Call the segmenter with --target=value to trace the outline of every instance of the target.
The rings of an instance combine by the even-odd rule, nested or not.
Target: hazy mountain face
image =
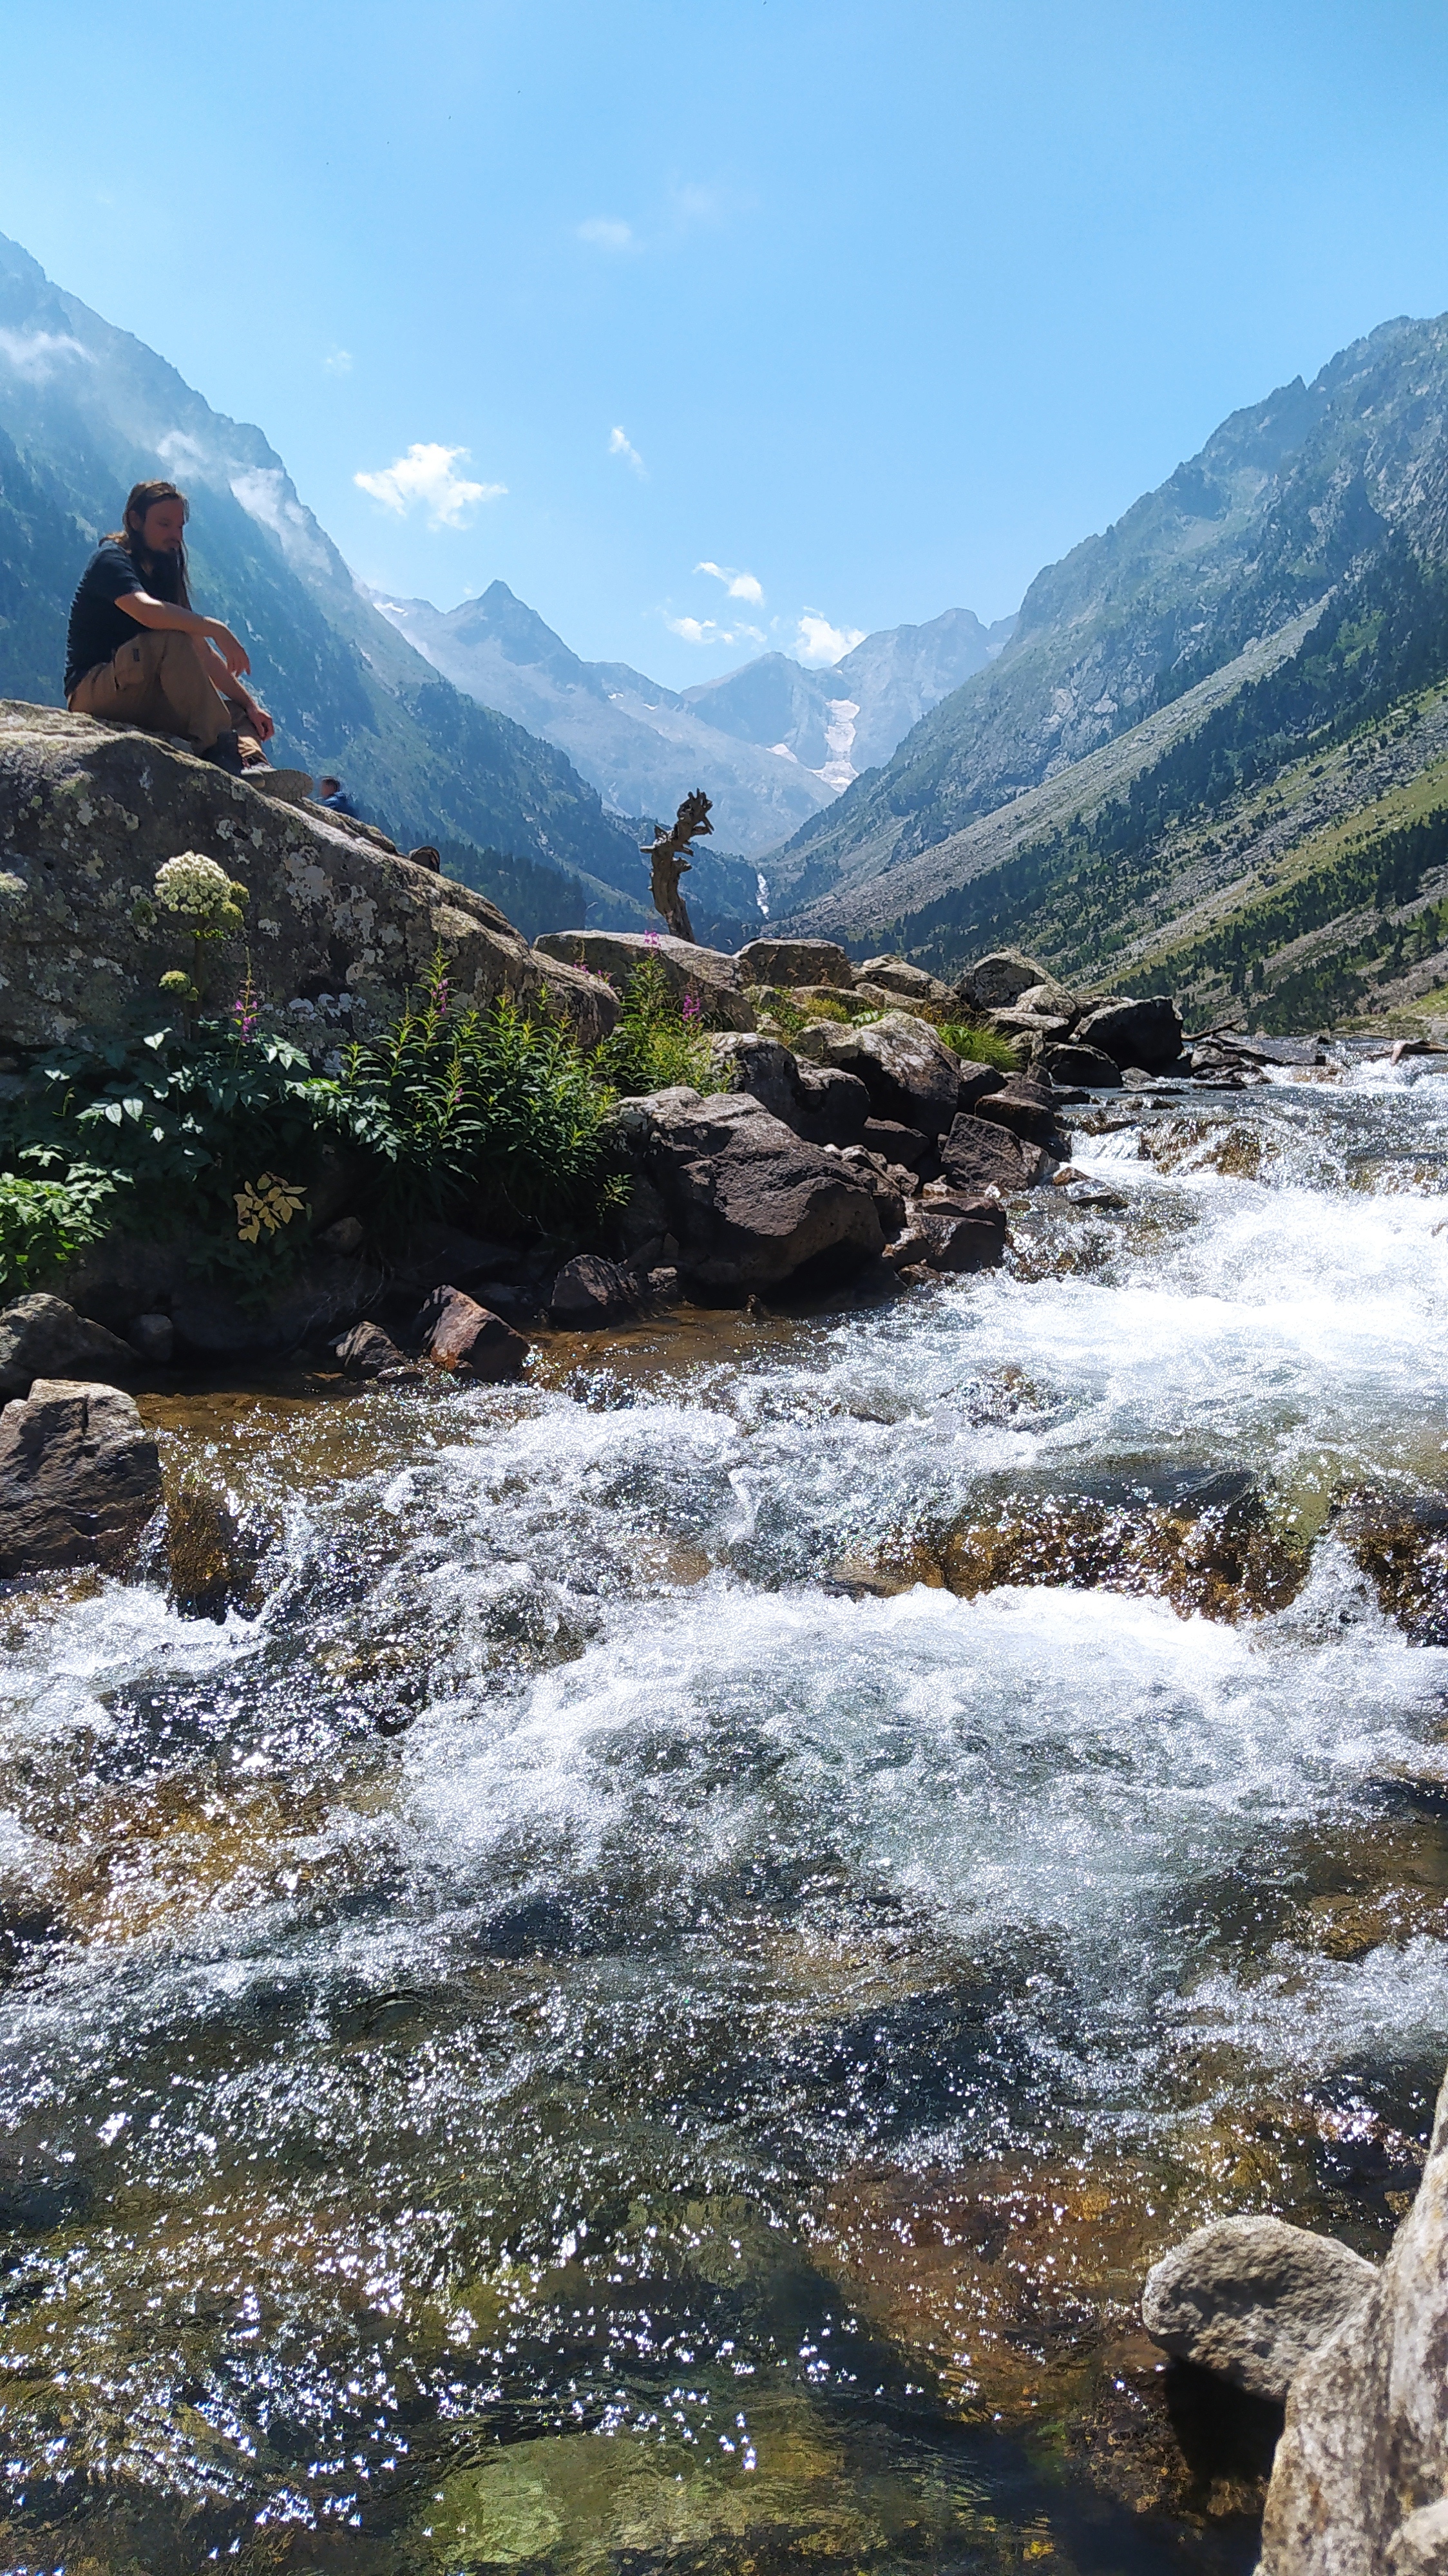
[[[1103,534],[1089,538],[1031,584],[1014,631],[999,658],[934,707],[875,777],[862,778],[832,811],[804,827],[771,874],[811,896],[833,884],[895,870],[1117,736],[1319,600],[1395,537],[1440,552],[1448,513],[1448,320],[1389,322],[1332,360],[1310,387],[1298,380],[1224,422],[1201,451]]]
[[[247,642],[258,687],[279,723],[279,758],[344,775],[358,801],[406,844],[450,840],[506,852],[581,879],[593,921],[640,925],[647,916],[648,880],[631,826],[609,813],[559,749],[454,689],[373,610],[259,430],[217,414],[156,354],[53,285],[24,250],[0,237],[0,692],[58,704],[70,594],[100,531],[116,525],[133,481],[168,474],[191,496],[189,538],[195,595]],[[752,872],[738,870],[741,912],[755,897]]]
[[[926,626],[897,628],[868,638],[834,669],[808,670],[782,653],[765,654],[733,673],[676,694],[624,664],[585,663],[501,581],[447,613],[425,602],[372,595],[382,614],[460,688],[563,747],[613,811],[670,816],[691,787],[702,784],[713,800],[715,833],[724,848],[750,854],[773,847],[836,798],[864,766],[886,758],[919,715],[998,651],[1013,621],[986,630],[969,610],[951,610]]]

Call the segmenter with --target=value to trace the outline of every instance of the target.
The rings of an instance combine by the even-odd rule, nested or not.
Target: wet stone
[[[1417,1644],[1440,1646],[1448,1642],[1448,1498],[1441,1495],[1402,1495],[1363,1489],[1340,1496],[1334,1504],[1330,1524],[1372,1584],[1382,1607]]]

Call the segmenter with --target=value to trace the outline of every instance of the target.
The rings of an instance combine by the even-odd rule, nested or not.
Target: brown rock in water
[[[845,1150],[833,1152],[805,1141],[746,1093],[702,1099],[686,1086],[619,1103],[611,1122],[638,1175],[651,1185],[677,1248],[677,1267],[689,1287],[727,1292],[783,1286],[811,1264],[841,1273],[882,1250],[884,1238],[871,1185],[851,1167]]]
[[[964,1273],[1000,1266],[1006,1247],[1006,1213],[997,1201],[956,1202],[938,1200],[911,1208],[911,1230],[924,1238],[927,1249],[920,1255],[934,1271]]]
[[[0,1312],[0,1396],[22,1396],[37,1377],[89,1378],[131,1373],[137,1354],[131,1347],[56,1296],[36,1292],[13,1301]]]
[[[1023,1075],[1012,1076],[1002,1087],[979,1099],[972,1114],[988,1123],[1003,1127],[1018,1138],[1039,1146],[1059,1160],[1068,1148],[1057,1124],[1055,1095],[1051,1087]]]
[[[1448,2089],[1439,2095],[1432,2141],[1417,2196],[1369,2293],[1336,2333],[1294,2377],[1264,2513],[1260,2576],[1441,2576],[1448,2563],[1448,2199]]]
[[[1053,1084],[1066,1087],[1082,1086],[1095,1089],[1121,1087],[1121,1066],[1102,1049],[1073,1041],[1047,1044],[1040,1055],[1040,1072]]]
[[[1142,2320],[1149,2334],[1170,2354],[1218,2374],[1253,2396],[1283,2402],[1298,2370],[1359,2306],[1378,2278],[1376,2268],[1334,2237],[1318,2235],[1269,2216],[1240,2216],[1199,2229],[1151,2268],[1142,2292]]]
[[[427,1357],[436,1365],[454,1373],[491,1383],[518,1378],[526,1364],[530,1347],[527,1340],[499,1317],[454,1287],[440,1286],[426,1299],[414,1323],[412,1338],[420,1341]]]
[[[115,1387],[64,1380],[35,1379],[27,1399],[11,1401],[0,1414],[0,1576],[82,1566],[113,1567],[128,1554],[161,1500],[161,1481],[156,1441],[144,1428],[132,1397]]]
[[[549,1302],[552,1321],[563,1328],[586,1329],[635,1315],[640,1298],[636,1279],[612,1262],[595,1255],[582,1255],[566,1263],[554,1279]]]

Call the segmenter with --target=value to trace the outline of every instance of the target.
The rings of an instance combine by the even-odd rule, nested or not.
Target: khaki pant
[[[69,710],[124,723],[159,734],[183,736],[201,751],[210,750],[222,734],[236,729],[243,759],[260,755],[260,746],[250,732],[240,730],[247,720],[242,703],[224,698],[205,673],[200,652],[190,637],[174,630],[138,629],[135,639],[124,643],[109,662],[98,664],[82,675],[67,699]]]

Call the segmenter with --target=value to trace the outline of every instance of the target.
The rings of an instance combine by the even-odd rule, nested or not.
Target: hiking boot
[[[243,762],[235,731],[227,731],[218,736],[212,745],[204,749],[192,745],[200,758],[234,776],[243,776]]]
[[[250,786],[275,800],[297,805],[310,795],[314,782],[310,774],[298,769],[276,769],[265,763],[242,768],[241,774]]]

